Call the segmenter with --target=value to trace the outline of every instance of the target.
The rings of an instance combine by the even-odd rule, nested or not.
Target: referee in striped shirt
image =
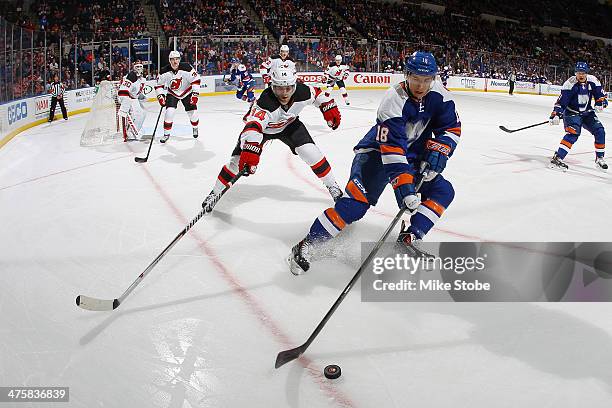
[[[50,86],[49,91],[52,97],[51,98],[50,114],[48,122],[52,122],[54,118],[56,106],[58,102],[60,106],[64,120],[68,120],[67,112],[64,101],[65,86],[60,82],[58,77],[56,74],[53,81]]]

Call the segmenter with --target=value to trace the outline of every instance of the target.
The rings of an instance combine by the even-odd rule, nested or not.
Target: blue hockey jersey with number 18
[[[461,131],[461,124],[449,91],[444,88],[440,81],[436,79],[433,83],[432,88],[420,102],[411,97],[406,81],[390,87],[387,91],[379,107],[377,115],[377,123],[354,148],[355,153],[363,153],[375,150],[380,152],[386,175],[391,180],[404,173],[415,174],[426,150],[431,148],[438,150],[451,157],[460,139]]]

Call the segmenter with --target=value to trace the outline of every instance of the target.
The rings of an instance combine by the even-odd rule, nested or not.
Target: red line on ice
[[[226,267],[213,250],[204,239],[200,237],[194,229],[190,229],[190,233],[194,239],[198,242],[200,248],[207,256],[226,281],[247,305],[251,311],[264,327],[268,329],[277,341],[285,347],[290,348],[297,346],[282,330],[279,326],[265,310],[258,300],[245,289],[234,274]],[[306,370],[313,380],[327,395],[335,400],[340,406],[349,408],[355,406],[354,402],[331,384],[324,380],[321,375],[322,369],[313,365],[312,361],[306,357],[302,356],[297,360]],[[174,214],[181,223],[187,224],[188,220],[184,217],[164,190],[159,183],[157,183],[145,165],[141,165],[141,167],[147,177],[171,209]],[[275,356],[270,356],[270,362],[272,366],[272,361]]]

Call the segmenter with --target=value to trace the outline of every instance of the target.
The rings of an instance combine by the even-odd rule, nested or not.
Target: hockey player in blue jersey
[[[236,98],[252,103],[255,99],[254,90],[256,82],[251,73],[243,63],[242,65],[236,57],[231,60],[232,65],[230,72],[230,78],[224,80],[227,82],[234,83],[237,81],[236,87],[237,85]]]
[[[375,205],[387,184],[393,187],[398,206],[408,208],[412,213],[409,226],[403,224],[397,242],[405,243],[408,248],[418,246],[419,242],[430,230],[454,199],[454,188],[441,174],[460,140],[461,126],[451,95],[436,78],[438,70],[433,54],[415,51],[407,60],[405,81],[390,87],[383,98],[378,109],[376,123],[354,148],[355,155],[350,176],[343,197],[338,200],[333,208],[328,208],[314,221],[307,236],[293,247],[289,259],[292,274],[298,275],[308,270],[315,247],[339,234],[345,226],[362,218],[370,207]],[[420,177],[425,177],[418,197],[416,189]]]
[[[595,167],[601,170],[607,170],[608,166],[604,160],[605,146],[605,130],[594,111],[601,112],[608,104],[606,97],[602,90],[601,82],[594,76],[588,74],[590,68],[586,62],[576,62],[575,76],[570,77],[563,85],[560,95],[549,118],[550,125],[558,125],[563,118],[564,128],[566,133],[560,143],[559,147],[551,160],[549,167],[555,169],[566,171],[569,167],[563,160],[579,137],[583,128],[593,134],[595,139]],[[591,104],[592,99],[594,103],[594,109]]]

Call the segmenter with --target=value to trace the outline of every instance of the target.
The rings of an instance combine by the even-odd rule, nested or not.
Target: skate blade
[[[548,168],[556,171],[565,172],[569,169],[557,166],[553,164],[550,164],[549,163]]]
[[[303,269],[294,261],[292,252],[286,257],[286,261],[289,266],[290,270],[293,275],[298,276],[304,273]]]

